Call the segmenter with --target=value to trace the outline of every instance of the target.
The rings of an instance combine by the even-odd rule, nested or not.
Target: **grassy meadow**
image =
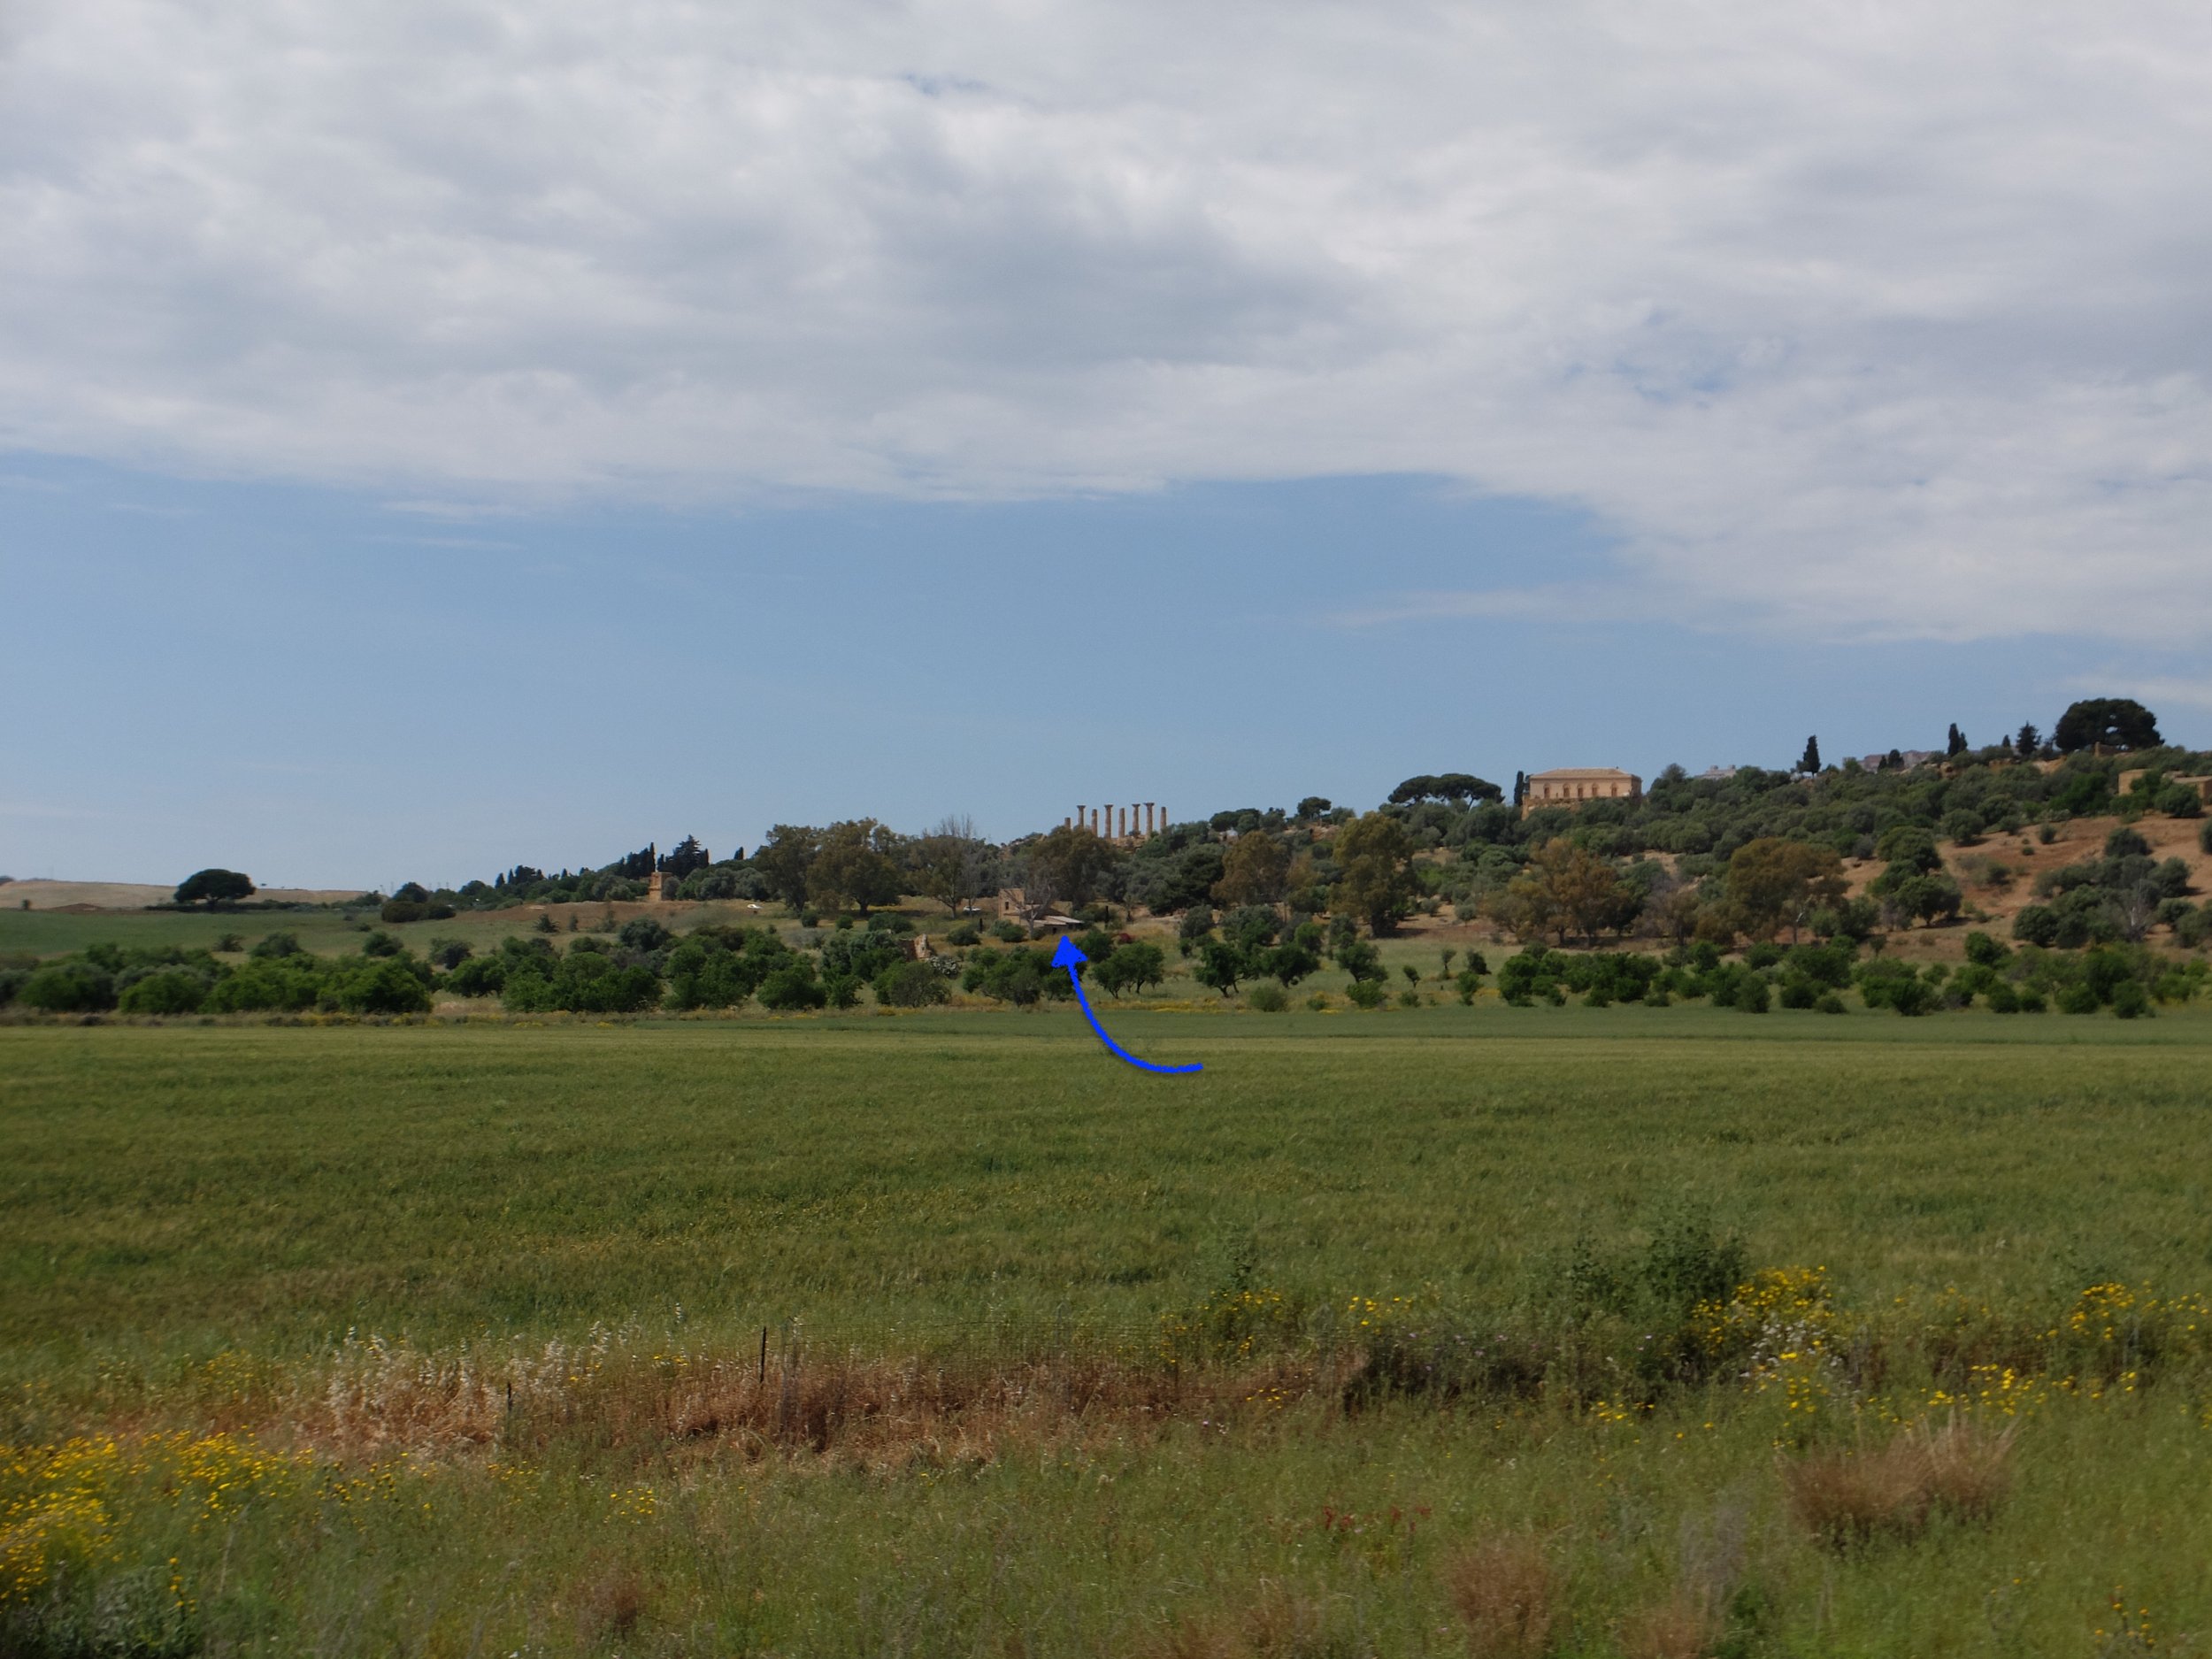
[[[1318,1655],[2085,1654],[2186,1650],[2212,1638],[2212,1165],[2205,1116],[2212,1018],[2186,1008],[2146,1021],[1740,1015],[1701,1008],[1512,1009],[1492,1002],[1371,1015],[1107,1013],[1133,1052],[1208,1065],[1198,1077],[1149,1078],[1109,1059],[1071,1010],[685,1023],[0,1028],[0,1653]]]

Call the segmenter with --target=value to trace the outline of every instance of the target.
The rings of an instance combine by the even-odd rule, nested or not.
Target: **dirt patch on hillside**
[[[2124,821],[2116,817],[2080,818],[2056,825],[2054,841],[2045,845],[2032,828],[2016,838],[1993,834],[1973,847],[1938,843],[1947,870],[1958,880],[1967,901],[1967,913],[1958,925],[1933,928],[1916,927],[1889,934],[1888,953],[1915,960],[1962,960],[1966,933],[1981,930],[2009,942],[2014,921],[2022,909],[2038,902],[2033,885],[2039,873],[2101,858],[2106,837]],[[2177,857],[2190,867],[2191,898],[2200,901],[2212,891],[2212,856],[2204,852],[2198,839],[2202,821],[2148,815],[2132,824],[2159,861]],[[1853,895],[1863,894],[1884,869],[1878,861],[1845,861]],[[2170,933],[2163,927],[2153,930],[2149,943],[2171,948]]]

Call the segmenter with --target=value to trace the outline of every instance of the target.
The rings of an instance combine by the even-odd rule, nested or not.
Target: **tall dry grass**
[[[1343,1650],[1332,1628],[1325,1605],[1310,1596],[1296,1594],[1278,1582],[1263,1581],[1249,1605],[1192,1615],[1179,1619],[1143,1650],[1147,1659],[1325,1659]]]
[[[1822,1542],[1839,1550],[1861,1547],[1883,1539],[1907,1540],[1919,1535],[1938,1514],[1977,1522],[1992,1517],[2008,1490],[2015,1426],[1994,1432],[1967,1420],[1955,1419],[1939,1426],[1923,1425],[1906,1428],[1880,1447],[1817,1452],[1782,1463],[1780,1471],[1788,1505],[1794,1517]]]
[[[497,1364],[375,1342],[354,1345],[313,1385],[263,1402],[264,1425],[331,1456],[364,1462],[388,1456],[531,1455],[562,1440],[656,1457],[670,1455],[797,1457],[877,1469],[991,1461],[1007,1442],[1109,1427],[1123,1433],[1189,1417],[1258,1417],[1325,1391],[1316,1362],[1289,1357],[1214,1371],[1179,1371],[1079,1353],[1023,1361],[898,1359],[846,1355],[652,1354],[621,1333],[598,1332],[584,1345],[549,1344],[534,1355],[506,1356]]]
[[[1475,1659],[1537,1659],[1552,1649],[1562,1583],[1540,1540],[1525,1533],[1509,1533],[1479,1540],[1448,1556],[1441,1570],[1445,1591],[1466,1632],[1470,1651]]]
[[[1678,1587],[1662,1601],[1633,1611],[1623,1621],[1619,1645],[1624,1659],[1706,1659],[1717,1650],[1724,1633],[1724,1621],[1720,1610],[1706,1597]]]

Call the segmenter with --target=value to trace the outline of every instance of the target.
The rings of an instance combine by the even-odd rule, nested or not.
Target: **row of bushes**
[[[0,1001],[52,1014],[118,1012],[140,1016],[172,1016],[209,1013],[335,1011],[361,1014],[399,1014],[428,1010],[436,978],[434,968],[383,935],[372,938],[377,948],[351,956],[323,958],[305,953],[289,934],[279,933],[262,942],[242,964],[227,964],[204,949],[97,945],[55,962],[0,969]]]

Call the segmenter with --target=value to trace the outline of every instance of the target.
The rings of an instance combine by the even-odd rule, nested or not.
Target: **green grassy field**
[[[2212,1639],[2212,1374],[2192,1315],[2151,1320],[2152,1299],[2212,1290],[2206,1105],[2212,1018],[1939,1020],[1488,1005],[1361,1016],[1111,1016],[1133,1051],[1208,1066],[1197,1078],[1153,1079],[1112,1062],[1070,1011],[614,1025],[0,1029],[0,1364],[13,1459],[0,1493],[0,1649],[12,1652],[1200,1654],[2070,1654],[2147,1651],[2109,1607],[2148,1608],[2159,1648]],[[1824,1268],[1815,1339],[1660,1383],[1636,1368],[1646,1306],[1578,1317],[1569,1293],[1590,1260],[1626,1263],[1689,1216],[1741,1236],[1748,1268]],[[1825,1543],[1792,1500],[1823,1448],[1878,1452],[1901,1427],[1960,1413],[2008,1476],[2001,1502],[1929,1508],[1848,1548]],[[1351,1303],[1398,1322],[1541,1347],[1548,1376],[1454,1389],[1373,1389],[1386,1356]],[[1483,1623],[1517,1550],[1538,1562],[1545,1634]],[[2134,1310],[2051,1347],[2089,1286],[2136,1286]],[[1219,1328],[1217,1345],[1174,1348],[1163,1331]],[[2014,1370],[1969,1374],[1970,1345]]]

